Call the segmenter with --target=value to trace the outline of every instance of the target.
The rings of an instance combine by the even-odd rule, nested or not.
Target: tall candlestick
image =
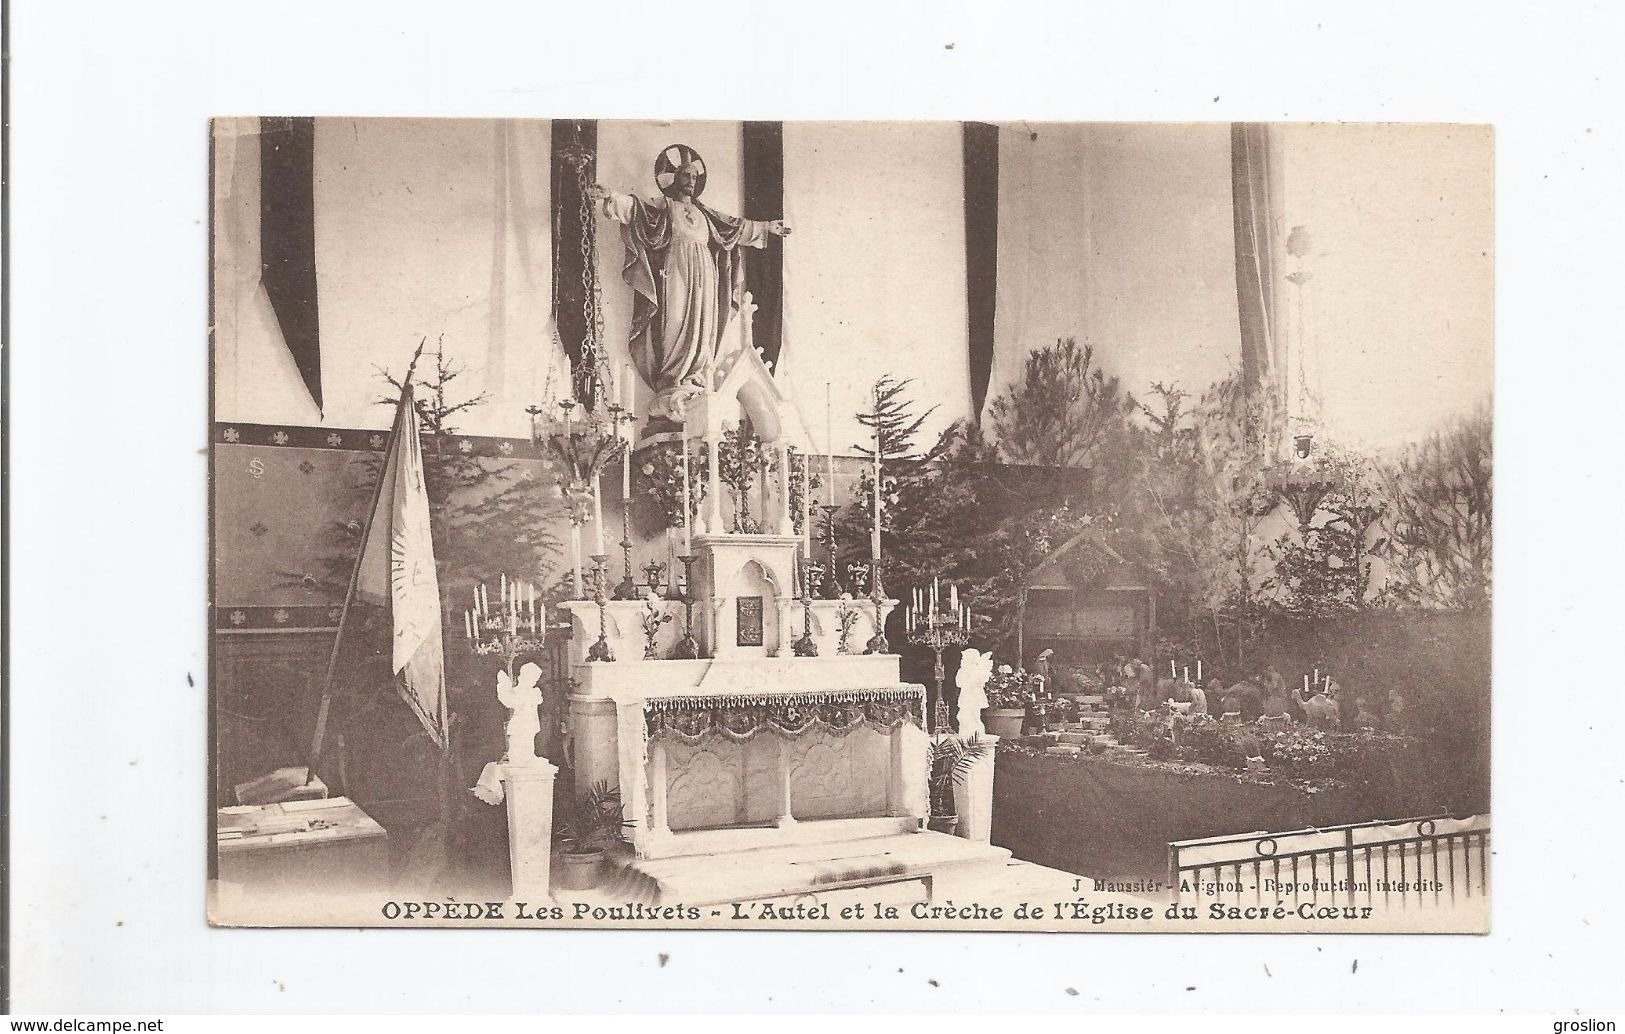
[[[624,373],[624,381],[626,392],[624,405],[629,417],[634,417],[636,408],[636,388],[637,380],[634,368],[630,363],[625,366]]]

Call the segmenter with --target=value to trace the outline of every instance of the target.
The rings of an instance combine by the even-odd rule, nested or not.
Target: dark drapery
[[[595,231],[590,210],[584,227],[581,191],[575,173],[561,157],[568,146],[579,145],[595,159],[597,148],[597,120],[556,120],[551,124],[551,160],[553,312],[559,336],[574,372],[580,365],[588,324],[584,309],[586,294],[583,277],[584,264],[581,244],[584,233]],[[595,177],[595,167],[589,167],[589,180]],[[586,271],[596,277],[597,269]]]
[[[1276,194],[1271,179],[1271,160],[1268,126],[1256,123],[1232,123],[1231,130],[1232,181],[1236,279],[1241,343],[1243,381],[1250,392],[1270,382],[1277,365],[1275,284],[1273,237],[1278,218]]]
[[[967,121],[963,126],[963,162],[969,369],[972,409],[978,422],[989,386],[993,363],[997,278],[999,143],[997,126]]]
[[[321,376],[314,220],[314,120],[310,118],[265,117],[261,119],[260,152],[261,175],[260,208],[261,278],[288,349],[318,411],[323,405]]]
[[[742,145],[743,199],[742,216],[760,222],[784,218],[784,155],[782,122],[748,122],[743,123]],[[757,307],[753,328],[754,342],[771,368],[776,369],[782,346],[783,296],[783,249],[770,243],[760,254],[751,255],[745,265],[746,285]]]

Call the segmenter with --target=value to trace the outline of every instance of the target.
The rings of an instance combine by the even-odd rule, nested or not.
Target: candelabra
[[[695,595],[692,568],[699,556],[684,554],[677,558],[684,566],[685,573],[682,594],[685,622],[684,635],[673,648],[672,656],[676,659],[696,659],[700,656],[699,645],[693,634],[693,622],[692,617]]]
[[[837,573],[836,539],[834,518],[839,509],[838,505],[826,503],[818,506],[823,513],[825,521],[825,536],[828,553],[828,561],[822,586],[824,599],[838,599],[842,591]]]
[[[944,695],[945,671],[942,658],[945,649],[965,646],[968,641],[970,613],[968,604],[960,607],[956,590],[951,589],[949,601],[941,600],[936,580],[928,592],[915,589],[915,603],[907,610],[906,621],[910,643],[931,650],[934,657],[933,677],[936,691],[931,721],[931,732],[941,734],[952,727]],[[946,610],[941,606],[942,602],[950,603]]]
[[[534,587],[503,578],[501,602],[494,612],[489,606],[484,584],[475,589],[475,608],[465,611],[465,632],[471,651],[478,656],[498,655],[511,682],[515,675],[515,663],[518,656],[541,651],[545,645],[545,607],[535,602]]]
[[[793,641],[791,645],[793,655],[801,657],[815,657],[819,654],[817,644],[812,635],[812,613],[811,602],[813,597],[812,568],[816,562],[801,556],[798,560],[799,565],[801,589],[800,593],[803,613],[803,632],[800,638]]]
[[[580,528],[590,519],[601,522],[595,529],[601,547],[602,535],[599,479],[604,466],[625,446],[618,431],[618,406],[607,405],[607,389],[601,375],[594,373],[587,385],[589,398],[595,403],[590,409],[573,397],[558,400],[561,417],[552,419],[545,407],[531,406],[526,409],[531,418],[531,436],[534,444],[548,449],[564,471],[559,480],[559,489],[569,504],[572,527],[573,570],[579,599],[581,582]],[[579,403],[585,407],[579,419],[573,411]]]
[[[609,597],[607,590],[607,554],[600,553],[592,556],[593,568],[594,590],[593,598],[598,608],[600,617],[600,637],[588,650],[586,660],[590,662],[613,662],[615,658],[607,636],[607,604]]]

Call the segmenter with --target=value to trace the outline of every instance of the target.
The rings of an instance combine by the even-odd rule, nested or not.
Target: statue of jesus
[[[614,194],[596,183],[588,188],[589,199],[604,216],[620,224],[626,253],[622,276],[633,291],[634,304],[628,346],[635,367],[655,394],[650,414],[677,421],[688,399],[708,387],[706,380],[727,323],[740,304],[744,285],[743,247],[764,248],[769,236],[786,236],[792,231],[781,220],[757,221],[719,213],[698,201],[707,180],[702,156],[684,144],[672,144],[655,159],[655,174],[663,199],[649,201],[634,195]]]

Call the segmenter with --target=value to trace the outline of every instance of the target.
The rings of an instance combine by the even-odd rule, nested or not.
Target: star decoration
[[[247,618],[246,614],[241,610],[233,610],[229,617],[232,624],[239,626],[246,622]]]
[[[301,462],[298,469],[307,475],[308,475],[314,472],[317,467],[307,459]]]
[[[369,443],[372,448],[377,449],[383,447],[384,443],[384,436],[380,434],[374,434],[369,437]]]
[[[466,439],[459,442],[459,450],[465,454],[473,451],[473,443]]]
[[[237,443],[240,439],[240,433],[238,429],[234,428],[226,428],[223,433],[223,439],[228,443]]]
[[[339,447],[342,443],[342,436],[336,432],[326,435],[326,443],[332,447]]]
[[[289,440],[289,436],[286,431],[278,430],[271,437],[273,443],[279,445],[286,445]]]
[[[257,537],[263,536],[270,530],[262,522],[257,522],[248,529],[248,530]]]
[[[499,450],[505,455],[511,455],[514,450],[514,444],[510,441],[502,441],[499,446]]]
[[[286,623],[290,616],[288,611],[284,609],[279,609],[273,613],[273,620],[278,623]]]

